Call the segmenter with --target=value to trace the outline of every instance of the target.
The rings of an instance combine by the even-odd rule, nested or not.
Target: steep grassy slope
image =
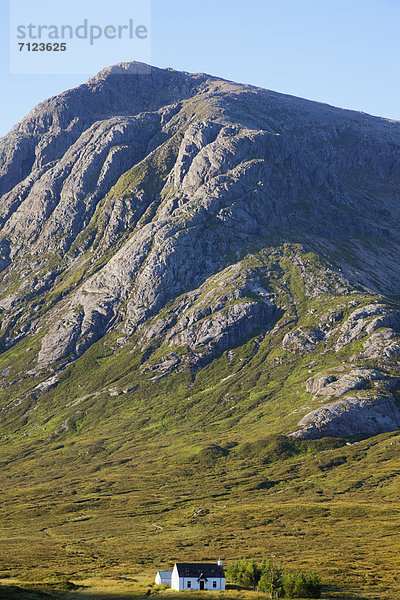
[[[24,340],[0,356],[0,367],[4,381],[0,396],[3,424],[3,443],[9,444],[12,439],[53,439],[77,431],[109,429],[109,420],[119,420],[123,431],[132,420],[136,428],[151,434],[165,429],[179,431],[184,420],[194,429],[202,423],[202,415],[206,412],[209,431],[229,431],[233,441],[245,429],[245,436],[258,437],[268,433],[290,433],[302,416],[331,399],[327,391],[322,397],[307,388],[307,381],[325,374],[336,374],[339,381],[350,373],[379,372],[375,379],[357,379],[333,394],[334,398],[360,394],[375,399],[379,385],[383,385],[382,393],[395,399],[397,395],[397,335],[388,325],[397,318],[395,305],[382,304],[382,298],[344,287],[314,254],[306,254],[297,246],[286,245],[251,255],[209,280],[200,289],[195,302],[199,315],[193,322],[198,328],[206,321],[206,333],[223,319],[230,306],[263,304],[266,294],[274,298],[276,308],[266,323],[256,323],[246,338],[232,344],[232,327],[227,329],[228,351],[214,342],[225,338],[215,330],[194,346],[184,328],[187,337],[163,341],[162,327],[171,329],[170,319],[178,312],[177,306],[188,306],[181,319],[193,311],[193,299],[178,298],[129,338],[122,337],[118,327],[92,346],[82,357],[54,374],[32,370],[36,362],[35,349],[41,339]],[[382,336],[387,349],[392,343],[394,355],[367,352]],[[392,336],[388,343],[385,333]]]

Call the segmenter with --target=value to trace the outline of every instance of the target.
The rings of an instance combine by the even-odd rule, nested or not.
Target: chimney
[[[218,561],[218,566],[222,566],[222,561],[220,558]]]

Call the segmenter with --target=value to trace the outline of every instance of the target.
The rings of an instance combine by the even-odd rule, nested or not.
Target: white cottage
[[[155,583],[159,585],[161,584],[166,585],[171,585],[171,581],[172,571],[158,571],[155,578]]]
[[[178,591],[185,590],[208,590],[212,591],[225,590],[225,575],[222,566],[222,561],[219,560],[217,564],[203,563],[176,563],[172,572],[171,583],[171,588]]]

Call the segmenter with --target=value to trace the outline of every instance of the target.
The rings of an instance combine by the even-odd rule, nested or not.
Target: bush
[[[318,575],[314,573],[308,574],[300,570],[299,572],[289,573],[283,577],[283,588],[285,597],[290,598],[321,598],[321,587]]]
[[[303,571],[285,573],[283,569],[279,567],[275,567],[272,563],[264,561],[259,565],[254,559],[242,559],[230,564],[227,570],[227,577],[232,582],[243,586],[252,588],[265,593],[272,599],[279,598],[321,598],[321,585],[318,575],[315,573],[308,574]]]
[[[271,562],[263,566],[262,570],[262,574],[258,583],[258,588],[259,590],[268,594],[270,598],[280,598],[284,596],[283,582],[284,574],[282,569],[273,566]]]

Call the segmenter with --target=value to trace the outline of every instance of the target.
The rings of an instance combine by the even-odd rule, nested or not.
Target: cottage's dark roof
[[[201,574],[203,578],[225,578],[224,570],[221,566],[217,564],[207,563],[176,563],[179,577],[192,577],[199,578]]]

